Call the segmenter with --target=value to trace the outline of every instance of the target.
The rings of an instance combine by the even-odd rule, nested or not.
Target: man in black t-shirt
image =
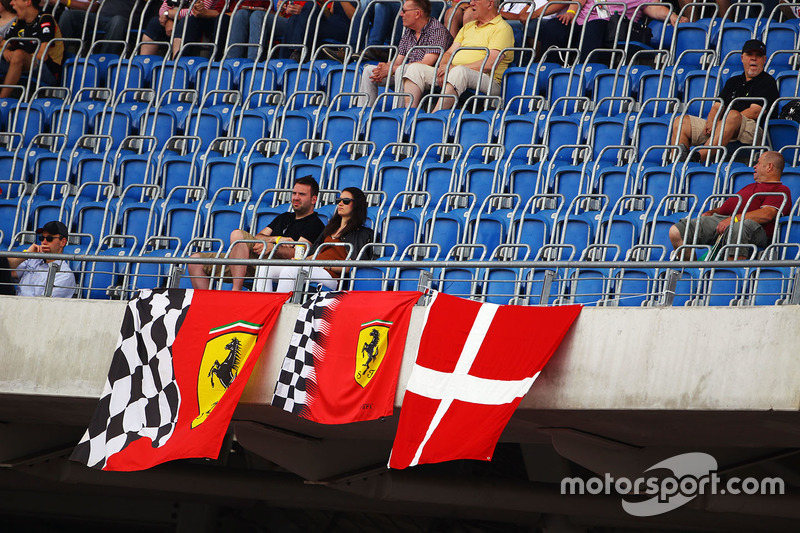
[[[60,77],[63,54],[63,42],[58,42],[48,47],[46,43],[62,36],[53,16],[39,11],[40,0],[15,0],[11,3],[17,14],[17,20],[7,34],[6,39],[17,38],[32,39],[28,41],[13,41],[9,43],[0,61],[0,77],[3,85],[17,85],[23,74],[30,71],[32,76],[42,64],[41,81],[46,85],[55,85]],[[12,97],[13,88],[4,86],[0,92],[0,98]]]
[[[324,225],[314,209],[319,190],[318,182],[312,176],[305,176],[295,181],[292,194],[292,211],[277,216],[269,225],[254,236],[246,231],[239,229],[232,231],[230,239],[231,245],[229,258],[250,259],[265,258],[272,254],[272,258],[289,259],[294,257],[294,245],[277,243],[281,239],[303,242],[310,246],[323,231]],[[210,265],[190,264],[187,269],[194,289],[209,289],[210,279],[221,267]],[[234,291],[242,289],[245,277],[254,277],[255,267],[243,265],[231,265],[225,268],[223,279],[232,283]],[[191,255],[197,257],[216,258],[216,253],[200,253]],[[260,240],[265,242],[238,242],[246,240]]]
[[[757,121],[766,99],[766,108],[769,109],[779,96],[777,84],[774,78],[764,71],[766,60],[766,46],[762,41],[753,39],[746,42],[743,47],[741,57],[744,69],[744,73],[732,77],[727,81],[719,95],[724,104],[714,103],[706,119],[686,115],[675,121],[672,126],[672,136],[673,144],[682,145],[687,149],[692,146],[705,145],[725,146],[730,142],[735,140],[747,144],[752,144],[756,136]],[[704,161],[708,155],[708,150],[698,150],[700,159]],[[731,107],[726,119],[722,121],[726,106]],[[755,100],[745,100],[750,96]]]

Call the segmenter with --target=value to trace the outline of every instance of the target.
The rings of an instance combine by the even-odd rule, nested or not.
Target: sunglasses
[[[51,242],[56,239],[59,239],[60,237],[56,235],[52,235],[48,236],[40,235],[39,238],[40,242]]]
[[[336,204],[343,203],[344,205],[348,205],[354,200],[351,198],[344,198],[340,197],[336,199]]]

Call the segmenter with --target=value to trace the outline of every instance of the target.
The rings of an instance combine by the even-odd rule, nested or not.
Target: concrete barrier
[[[797,355],[800,338],[800,307],[793,306],[731,308],[585,308],[564,341],[521,405],[523,409],[611,410],[618,409],[681,410],[798,410],[800,406],[800,359]],[[0,394],[98,398],[101,392],[116,343],[125,306],[125,302],[11,297],[0,297]],[[246,403],[269,404],[299,306],[287,303],[241,400]],[[422,308],[414,308],[398,387],[396,405],[400,405],[414,360],[422,324]],[[535,325],[519,325],[529,335],[535,335]]]

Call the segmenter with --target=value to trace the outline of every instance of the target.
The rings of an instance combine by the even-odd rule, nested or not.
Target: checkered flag
[[[180,392],[175,378],[172,361],[172,346],[192,300],[193,291],[161,290],[142,290],[139,297],[130,301],[126,310],[118,343],[100,401],[89,427],[70,458],[96,468],[105,468],[108,459],[141,437],[151,438],[154,449],[163,446],[169,439],[175,427],[180,405]]]
[[[330,318],[335,311],[343,292],[319,292],[301,306],[289,347],[283,363],[272,401],[272,405],[303,417],[313,400],[313,395],[316,388],[315,361],[317,365],[324,352],[325,337],[329,331]]]

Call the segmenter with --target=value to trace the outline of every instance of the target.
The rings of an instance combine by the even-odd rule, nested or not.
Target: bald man
[[[688,217],[681,220],[670,228],[669,235],[672,245],[676,249],[683,245],[686,239],[691,243],[695,233],[695,227],[699,224],[696,244],[705,245],[713,245],[719,237],[729,229],[734,232],[731,242],[735,241],[743,224],[741,244],[753,244],[762,249],[771,243],[778,214],[788,215],[792,206],[791,191],[780,182],[785,163],[782,155],[774,150],[762,154],[754,168],[754,183],[747,185],[737,192],[741,199],[733,197],[728,199],[719,207],[703,213],[699,218],[689,221]],[[690,256],[690,249],[681,254],[682,259],[688,260]],[[732,224],[734,213],[738,221]],[[742,216],[746,205],[748,210]]]

